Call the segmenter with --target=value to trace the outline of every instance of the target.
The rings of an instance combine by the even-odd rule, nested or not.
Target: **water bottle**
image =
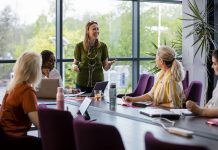
[[[64,110],[64,91],[63,87],[58,87],[57,90],[56,98],[57,108],[59,110]]]
[[[111,83],[110,86],[109,92],[110,106],[110,110],[115,110],[116,108],[116,83]]]

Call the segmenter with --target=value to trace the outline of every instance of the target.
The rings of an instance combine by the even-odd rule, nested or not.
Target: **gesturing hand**
[[[42,74],[46,76],[48,78],[49,78],[49,74],[50,70],[51,69],[45,68],[42,69]]]
[[[75,72],[79,72],[80,70],[78,66],[79,65],[73,65],[73,69]]]

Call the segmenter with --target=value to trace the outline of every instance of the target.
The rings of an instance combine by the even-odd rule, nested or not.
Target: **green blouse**
[[[74,53],[74,57],[78,62],[79,60],[78,68],[79,66],[80,71],[77,76],[76,80],[76,84],[83,87],[94,87],[95,83],[104,80],[103,67],[103,66],[102,62],[106,60],[108,57],[108,50],[106,44],[102,42],[100,42],[100,44],[99,48],[94,48],[91,53],[91,54],[88,55],[88,52],[84,50],[83,42],[81,42],[76,45]]]

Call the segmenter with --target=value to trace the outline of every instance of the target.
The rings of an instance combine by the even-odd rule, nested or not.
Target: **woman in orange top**
[[[36,94],[34,88],[38,83],[41,78],[41,65],[42,61],[40,55],[34,52],[26,52],[20,56],[17,60],[14,67],[14,76],[9,85],[3,100],[0,112],[0,124],[6,133],[11,135],[20,136],[27,135],[27,132],[31,127],[32,122],[39,129],[39,125],[37,109],[37,99]]]

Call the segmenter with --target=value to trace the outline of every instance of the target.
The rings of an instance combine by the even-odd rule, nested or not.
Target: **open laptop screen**
[[[101,82],[96,82],[96,83],[91,93],[85,93],[79,96],[87,96],[94,97],[94,90],[102,90],[103,93],[108,83],[108,81],[103,81]]]

